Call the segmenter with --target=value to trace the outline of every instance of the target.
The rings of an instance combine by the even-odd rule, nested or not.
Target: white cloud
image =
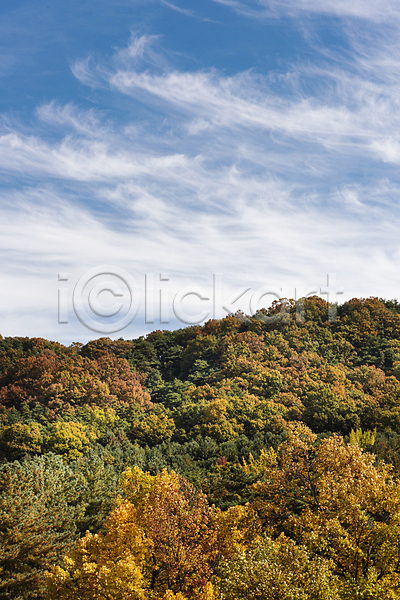
[[[400,144],[399,139],[392,136],[390,136],[382,140],[378,140],[371,143],[371,149],[386,162],[397,164],[400,164]]]
[[[8,133],[0,137],[0,172],[14,172],[39,176],[46,175],[57,178],[81,181],[105,181],[109,179],[133,177],[145,174],[152,174],[155,170],[160,175],[169,173],[171,168],[178,168],[184,165],[186,158],[180,155],[152,156],[144,156],[136,152],[123,152],[110,148],[106,140],[94,140],[88,139],[80,140],[67,135],[60,143],[48,143],[37,137],[31,136],[23,136],[17,133]],[[84,131],[84,126],[80,125],[80,133]]]
[[[191,17],[196,17],[196,13],[195,12],[190,10],[184,9],[174,4],[169,2],[166,0],[161,0],[161,3],[168,7],[169,8],[186,16]]]
[[[145,272],[171,273],[171,292],[190,282],[210,287],[213,273],[223,272],[228,291],[241,286],[324,286],[326,273],[335,271],[347,297],[373,294],[393,297],[397,294],[398,236],[400,216],[397,206],[400,184],[397,171],[400,155],[398,65],[383,48],[373,54],[357,50],[348,66],[328,70],[324,64],[290,68],[286,74],[262,77],[251,71],[229,77],[216,71],[180,71],[168,65],[153,37],[133,38],[127,48],[118,50],[112,58],[97,66],[86,60],[74,66],[74,74],[83,82],[133,103],[124,123],[110,120],[110,113],[51,102],[37,108],[37,121],[29,130],[8,122],[0,134],[0,170],[6,183],[0,206],[0,247],[6,292],[2,294],[3,334],[28,334],[73,340],[94,337],[74,320],[62,331],[56,326],[57,272],[70,272],[70,288],[88,268],[108,263],[126,269],[143,283]],[[145,326],[142,315],[124,335],[132,335],[156,328],[158,324]],[[137,100],[146,100],[147,119],[136,118]],[[28,314],[41,315],[28,329]],[[381,77],[383,64],[388,76]]]
[[[350,190],[343,190],[344,203],[327,210],[307,205],[308,197],[295,199],[287,185],[246,177],[236,170],[202,184],[205,198],[214,192],[225,205],[225,214],[212,213],[203,205],[196,212],[191,204],[177,205],[159,184],[154,196],[146,185],[122,184],[110,190],[109,199],[113,204],[132,209],[125,212],[126,227],[117,229],[112,222],[62,197],[52,188],[14,194],[9,200],[8,209],[0,209],[0,252],[9,256],[3,267],[2,315],[9,315],[2,328],[3,334],[41,335],[70,341],[94,337],[74,320],[70,301],[71,324],[63,327],[56,324],[57,286],[68,285],[70,292],[81,275],[91,267],[107,263],[122,267],[134,276],[142,289],[145,272],[171,273],[171,297],[183,284],[192,283],[211,289],[213,272],[222,272],[229,292],[247,284],[254,290],[263,285],[283,287],[323,286],[326,272],[336,271],[348,297],[371,293],[371,276],[374,282],[374,293],[395,294],[395,267],[399,218],[394,214],[390,228],[384,223],[385,211],[380,207],[369,207],[371,215],[353,218],[346,210]],[[143,306],[135,323],[123,335],[137,335],[153,329],[153,325],[144,325]],[[357,190],[365,201],[381,193],[377,190]],[[57,272],[69,272],[69,283],[57,283]],[[39,320],[19,319],[29,309],[32,314],[43,314]],[[393,195],[400,192],[392,188]]]
[[[398,3],[394,0],[355,0],[351,2],[344,0],[320,0],[318,3],[313,0],[250,0],[246,1],[234,0],[212,0],[215,2],[229,7],[246,16],[250,17],[297,16],[302,13],[336,15],[340,17],[352,17],[370,20],[376,22],[391,22],[400,18],[400,8]]]
[[[104,137],[109,132],[109,128],[104,126],[102,119],[102,115],[96,114],[96,110],[88,110],[84,111],[80,110],[72,104],[67,104],[63,106],[59,105],[54,100],[49,103],[39,106],[37,110],[38,117],[44,122],[50,125],[54,125],[67,128],[72,128],[75,132],[84,136],[93,137]]]
[[[262,77],[252,72],[241,73],[227,78],[216,71],[181,72],[168,68],[159,74],[145,68],[147,63],[126,66],[126,60],[120,60],[120,50],[113,61],[113,68],[95,67],[86,71],[82,80],[93,81],[96,76],[100,85],[108,84],[112,89],[137,99],[170,116],[170,120],[176,125],[181,123],[191,135],[217,132],[221,135],[221,129],[244,128],[259,132],[263,130],[291,138],[329,147],[340,145],[360,145],[363,152],[374,151],[375,145],[385,143],[387,135],[393,137],[393,131],[399,130],[400,120],[399,80],[383,82],[376,79],[382,71],[382,63],[393,72],[393,66],[387,60],[387,53],[375,54],[373,58],[358,54],[349,65],[349,71],[323,66],[296,67],[283,76]],[[310,92],[310,87],[315,89],[315,93]]]

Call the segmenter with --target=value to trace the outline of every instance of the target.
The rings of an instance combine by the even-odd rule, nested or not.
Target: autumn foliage
[[[0,599],[191,600],[400,600],[400,303],[375,298],[354,299],[337,307],[337,319],[326,302],[314,296],[298,303],[285,299],[249,317],[241,313],[177,331],[157,331],[135,340],[100,339],[67,347],[39,338],[0,338]]]
[[[224,513],[209,505],[204,495],[176,473],[163,471],[158,476],[151,476],[136,468],[124,473],[121,482],[122,496],[118,498],[117,505],[105,522],[106,533],[93,535],[88,532],[64,560],[64,566],[54,568],[48,579],[50,597],[70,599],[77,598],[152,598],[185,597],[199,599],[213,596],[211,580],[222,560],[231,556],[257,535],[258,523],[256,516],[250,507],[235,507]]]

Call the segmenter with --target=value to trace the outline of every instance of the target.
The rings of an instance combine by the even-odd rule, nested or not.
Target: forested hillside
[[[336,319],[329,320],[328,304],[317,296],[305,300],[301,312],[293,301],[283,301],[250,317],[240,314],[175,331],[155,331],[143,339],[113,341],[108,337],[68,347],[39,338],[0,338],[0,599],[94,599],[235,600],[400,599],[400,318],[400,303],[373,298],[352,300],[338,307]]]

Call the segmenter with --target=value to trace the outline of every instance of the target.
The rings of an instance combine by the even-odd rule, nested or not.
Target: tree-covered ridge
[[[68,348],[42,339],[12,338],[0,339],[0,400],[2,429],[0,439],[2,456],[19,458],[27,452],[44,453],[51,450],[61,454],[70,452],[70,460],[85,453],[92,443],[111,431],[124,431],[129,441],[151,447],[170,442],[185,444],[199,437],[213,439],[217,444],[271,434],[279,435],[290,421],[302,421],[316,432],[337,432],[347,436],[352,429],[398,430],[400,422],[400,321],[399,306],[392,301],[386,303],[377,299],[352,300],[337,308],[337,321],[328,322],[328,305],[318,297],[305,300],[302,319],[294,302],[275,303],[268,311],[263,310],[251,318],[239,315],[176,331],[156,331],[146,337],[131,341],[102,338],[84,345],[74,344]]]
[[[258,598],[256,589],[270,590],[263,598],[397,598],[400,551],[396,551],[400,514],[397,481],[400,470],[400,304],[375,298],[352,300],[336,308],[338,317],[332,320],[332,307],[316,296],[297,303],[286,299],[249,317],[241,313],[176,331],[157,331],[133,341],[104,338],[68,347],[39,338],[0,338],[0,598],[46,598],[45,571],[58,564],[50,580],[51,598],[195,598],[200,600]],[[168,520],[168,551],[193,557],[167,574],[162,546],[156,551],[156,534]],[[183,522],[197,523],[209,545],[198,542],[186,549],[185,534]],[[126,492],[130,472],[149,494],[140,500]],[[251,535],[223,545],[220,530],[229,524],[230,532],[251,531]],[[119,583],[107,572],[117,570],[119,547],[130,557],[121,567]],[[92,587],[80,579],[82,570],[93,573]],[[253,570],[265,571],[265,578],[251,582]],[[191,573],[189,565],[196,561],[203,568]],[[71,549],[72,553],[63,567],[62,556]],[[297,565],[299,577],[294,577],[290,561]],[[274,596],[272,578],[281,581]],[[187,501],[196,513],[192,520]]]

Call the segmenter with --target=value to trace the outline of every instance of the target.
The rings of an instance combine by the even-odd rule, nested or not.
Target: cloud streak
[[[75,69],[75,74],[84,83],[97,79],[100,85],[108,84],[110,88],[152,106],[161,112],[167,113],[173,109],[175,119],[185,121],[188,131],[193,134],[240,128],[271,132],[297,140],[301,140],[323,146],[359,146],[363,152],[370,152],[390,162],[398,162],[398,156],[393,131],[399,130],[399,89],[398,80],[388,83],[377,80],[383,67],[392,73],[399,65],[388,62],[388,56],[382,51],[374,56],[375,66],[370,56],[354,55],[347,71],[322,64],[292,67],[292,71],[279,75],[261,76],[249,71],[228,78],[215,71],[182,72],[169,69],[160,74],[138,67],[125,67],[118,53],[114,59],[114,69],[95,68]],[[362,73],[367,69],[375,68],[373,73]]]
[[[348,2],[345,0],[322,0],[317,3],[312,0],[250,0],[246,1],[234,0],[213,0],[214,2],[231,8],[243,15],[256,18],[263,17],[295,17],[303,14],[316,15],[332,15],[345,18],[350,17],[378,22],[390,23],[400,18],[400,8],[397,2],[393,0],[356,0],[352,2]]]
[[[168,2],[166,1],[168,0],[161,0],[162,5],[163,4],[172,10],[173,10],[182,14],[189,17],[195,17],[197,16],[195,12],[190,10],[184,9],[172,3]]]

